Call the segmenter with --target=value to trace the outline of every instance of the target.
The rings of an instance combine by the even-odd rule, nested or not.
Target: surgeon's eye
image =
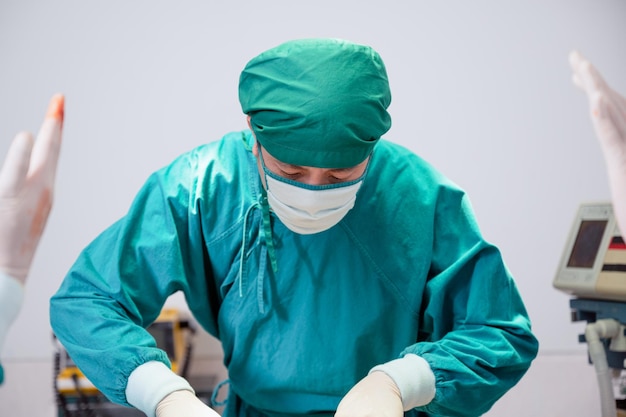
[[[337,176],[333,175],[329,175],[328,178],[329,183],[335,184],[338,183],[345,182],[346,180],[347,179]]]
[[[337,170],[332,170],[327,173],[327,178],[330,183],[339,183],[349,181],[355,179],[355,174],[353,169],[335,169]]]
[[[300,172],[292,172],[281,170],[280,171],[280,175],[286,178],[288,178],[294,180],[301,177],[302,173]]]

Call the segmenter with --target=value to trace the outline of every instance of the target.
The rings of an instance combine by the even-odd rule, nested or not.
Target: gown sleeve
[[[408,347],[402,354],[414,353],[426,360],[435,374],[436,384],[436,395],[430,403],[417,409],[435,415],[458,416],[477,416],[483,414],[524,375],[537,353],[538,341],[532,333],[530,320],[515,283],[497,248],[484,240],[479,231],[471,205],[465,193],[459,190],[448,190],[439,196],[435,216],[433,257],[425,293],[418,343]]]
[[[182,158],[176,162],[150,176],[135,198],[127,214],[107,229],[85,248],[69,271],[50,303],[50,320],[54,332],[73,360],[89,380],[113,402],[128,405],[125,392],[129,375],[139,366],[150,361],[158,361],[171,366],[166,353],[157,347],[154,339],[146,329],[159,315],[166,300],[173,293],[187,288],[187,277],[193,273],[194,261],[189,261],[191,250],[189,227],[194,218],[188,202],[193,199],[190,182],[193,161]]]

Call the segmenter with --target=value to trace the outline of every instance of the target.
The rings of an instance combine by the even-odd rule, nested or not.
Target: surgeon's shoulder
[[[375,149],[373,162],[380,166],[381,169],[388,172],[392,175],[409,176],[418,176],[422,178],[427,178],[438,181],[446,181],[445,176],[429,162],[419,155],[405,146],[381,138]]]
[[[171,173],[171,171],[195,173],[216,169],[232,169],[239,165],[247,156],[252,155],[248,144],[253,140],[250,131],[243,131],[229,132],[219,139],[202,144],[178,156],[167,166],[162,169]]]

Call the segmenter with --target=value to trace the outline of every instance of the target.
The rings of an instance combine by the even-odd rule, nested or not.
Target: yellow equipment
[[[122,408],[109,402],[104,396],[84,375],[72,360],[65,349],[55,336],[57,347],[55,355],[54,386],[58,409],[58,417],[120,415],[120,411],[111,413],[111,409]],[[174,308],[165,308],[154,322],[147,329],[154,338],[158,347],[166,352],[170,360],[172,370],[179,375],[186,377],[187,372],[191,357],[192,339],[195,329],[187,315]],[[143,413],[131,414],[137,410],[126,409],[122,412],[126,416],[143,415]]]
[[[164,350],[170,359],[172,371],[184,377],[186,376],[192,344],[188,340],[191,334],[195,333],[188,320],[182,315],[178,309],[166,308],[161,313],[157,319],[148,329],[157,342],[157,346]]]

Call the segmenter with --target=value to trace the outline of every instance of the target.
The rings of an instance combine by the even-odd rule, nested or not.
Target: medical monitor
[[[626,246],[617,226],[611,203],[585,203],[580,205],[569,233],[553,284],[555,288],[578,297],[626,301]]]

